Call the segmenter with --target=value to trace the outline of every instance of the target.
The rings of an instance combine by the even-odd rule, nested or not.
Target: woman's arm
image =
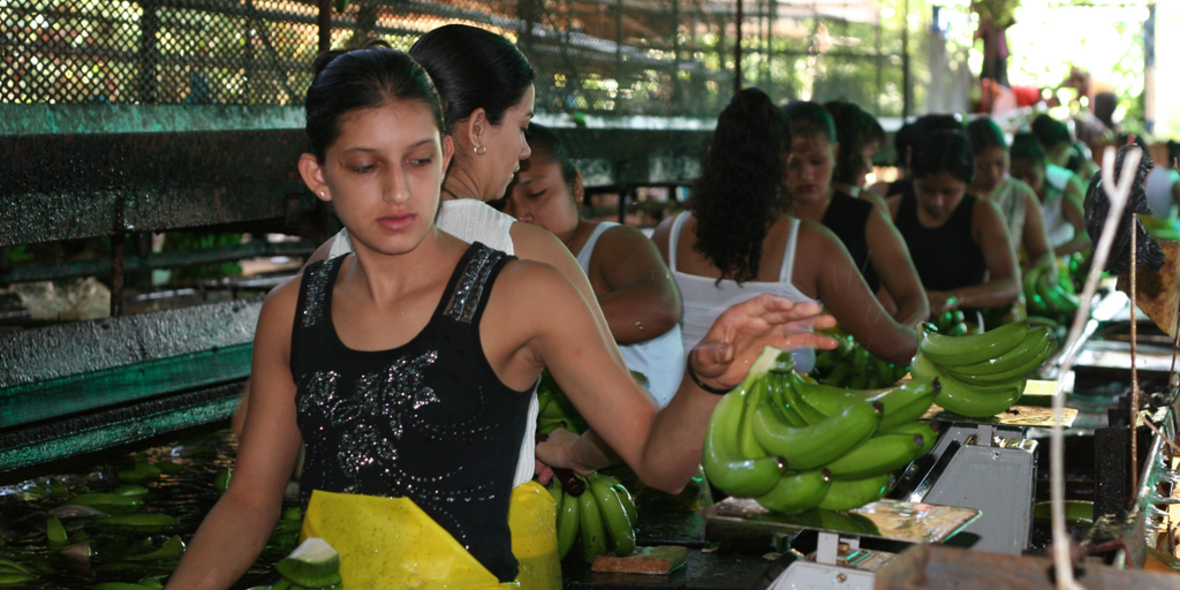
[[[897,310],[893,317],[903,326],[914,327],[929,317],[929,306],[921,282],[908,251],[908,247],[900,233],[888,218],[878,210],[873,210],[870,215],[865,228],[867,245],[871,253],[870,260],[875,270]]]
[[[557,269],[571,282],[588,305],[599,332],[609,343],[609,350],[619,366],[625,369],[625,364],[611,335],[611,330],[588,279],[576,260],[562,242],[551,233],[538,227],[523,223],[513,223],[510,230],[516,256],[522,259],[543,262]]]
[[[873,205],[876,210],[885,215],[889,215],[889,209],[886,204],[884,196],[878,194],[870,190],[862,190],[854,197],[856,198],[867,201]]]
[[[1066,185],[1061,203],[1062,210],[1064,218],[1074,227],[1074,235],[1071,240],[1055,248],[1055,255],[1062,256],[1075,252],[1087,250],[1093,246],[1084,225],[1083,203],[1085,190],[1079,177],[1071,173],[1069,180]]]
[[[984,199],[978,199],[975,205],[972,228],[973,236],[983,253],[988,270],[988,279],[983,284],[951,290],[953,291],[929,292],[932,313],[940,313],[947,309],[966,307],[986,308],[1003,306],[1014,302],[1020,294],[1020,275],[1003,217],[996,204]]]
[[[605,231],[600,237],[591,260],[589,278],[596,292],[606,292],[597,299],[617,344],[631,344],[647,341],[665,334],[679,323],[682,310],[680,296],[677,286],[655,245],[637,229],[627,226],[618,226]]]
[[[674,493],[683,487],[699,464],[707,421],[719,396],[705,392],[686,376],[670,404],[661,412],[627,372],[615,365],[605,344],[597,337],[595,324],[587,304],[563,276],[541,265],[516,264],[505,268],[492,293],[489,307],[511,311],[485,315],[480,334],[486,348],[505,337],[505,330],[520,333],[525,345],[489,355],[498,374],[535,371],[545,365],[594,431],[650,486]],[[835,346],[834,340],[816,333],[786,333],[808,326],[832,326],[831,318],[820,316],[817,304],[795,305],[782,298],[763,296],[724,312],[689,359],[702,381],[714,388],[732,388],[739,383],[764,347]],[[548,465],[587,470],[597,454],[585,437],[572,444],[560,441],[538,445],[537,457]]]
[[[289,368],[290,337],[300,280],[296,279],[277,287],[268,297],[261,310],[253,351],[251,410],[248,415],[230,485],[216,505],[205,518],[169,580],[167,589],[222,589],[230,587],[254,562],[264,547],[280,514],[283,495],[298,454],[301,438],[296,422],[294,397],[295,387]]]
[[[842,242],[824,226],[804,221],[798,235],[797,251],[806,255],[796,256],[792,279],[795,285],[809,295],[819,299],[845,330],[874,355],[887,361],[902,364],[908,363],[918,349],[915,331],[897,323],[882,307],[856,267]]]

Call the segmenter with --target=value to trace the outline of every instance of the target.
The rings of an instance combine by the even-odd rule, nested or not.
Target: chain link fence
[[[849,98],[878,115],[901,115],[904,101],[901,33],[883,26],[877,3],[871,0],[668,0],[389,0],[351,2],[343,13],[333,13],[331,39],[337,47],[379,36],[406,50],[419,35],[443,24],[461,22],[488,28],[515,40],[537,69],[538,112],[670,116],[716,116],[734,88],[735,42],[740,21],[743,83],[760,86],[777,100]],[[311,79],[310,63],[317,51],[319,4],[313,0],[0,0],[0,103],[83,103],[281,105],[299,104]]]

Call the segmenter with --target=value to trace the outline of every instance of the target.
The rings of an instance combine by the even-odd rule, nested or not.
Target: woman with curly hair
[[[684,299],[683,339],[687,350],[696,345],[710,323],[732,302],[761,293],[775,293],[796,302],[821,301],[839,323],[873,354],[889,362],[906,363],[917,350],[915,332],[895,322],[879,304],[839,239],[823,226],[791,217],[786,178],[790,129],[777,108],[763,91],[751,87],[736,93],[720,117],[688,210],[661,223],[653,238],[672,271]],[[800,371],[809,371],[814,363],[813,351],[796,351],[796,361]]]

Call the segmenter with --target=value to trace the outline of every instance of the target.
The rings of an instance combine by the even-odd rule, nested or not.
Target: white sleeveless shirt
[[[492,248],[514,256],[514,247],[510,233],[514,218],[495,209],[483,202],[473,199],[454,199],[441,202],[435,226],[469,243],[480,242]],[[535,470],[535,446],[536,426],[539,410],[538,400],[534,386],[529,405],[524,437],[513,483],[514,487],[531,481]],[[353,246],[345,228],[336,235],[328,257],[333,258],[353,252]]]
[[[666,333],[647,341],[629,345],[619,344],[619,348],[628,369],[644,374],[648,380],[648,390],[655,399],[660,408],[665,407],[676,393],[682,380],[685,369],[686,356],[682,341],[680,325],[676,325]],[[588,274],[591,260],[599,237],[607,230],[620,224],[613,222],[601,222],[593,231],[576,258],[583,271]]]
[[[1046,198],[1042,204],[1042,208],[1047,232],[1050,243],[1053,248],[1059,247],[1073,239],[1075,234],[1075,227],[1065,218],[1062,207],[1064,196],[1064,192],[1072,174],[1069,169],[1051,164],[1047,164],[1044,181],[1047,185],[1046,190]]]
[[[682,324],[682,334],[684,349],[687,354],[703,338],[716,319],[729,307],[749,300],[764,293],[780,295],[796,303],[819,301],[806,295],[792,284],[793,269],[800,220],[792,218],[791,227],[785,249],[778,282],[763,282],[747,281],[740,284],[724,278],[718,284],[717,279],[677,271],[676,256],[679,235],[689,212],[682,212],[674,219],[669,242],[669,266],[682,294],[684,309]],[[815,351],[811,347],[793,350],[797,370],[801,373],[807,373],[814,367]]]

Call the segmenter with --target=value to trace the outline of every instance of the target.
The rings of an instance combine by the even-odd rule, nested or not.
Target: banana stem
[[[1053,426],[1051,436],[1051,504],[1053,548],[1052,553],[1056,576],[1057,590],[1079,590],[1084,588],[1074,580],[1070,552],[1070,540],[1065,525],[1063,416],[1065,398],[1062,389],[1062,378],[1072,368],[1076,351],[1075,344],[1081,336],[1085,324],[1089,319],[1091,304],[1103,269],[1106,265],[1119,221],[1127,200],[1141,156],[1140,151],[1130,151],[1125,158],[1121,176],[1124,184],[1120,186],[1114,179],[1116,149],[1108,147],[1104,154],[1102,173],[1102,186],[1110,201],[1110,209],[1100,237],[1095,247],[1093,260],[1080,299],[1081,304],[1071,324],[1053,395]]]

